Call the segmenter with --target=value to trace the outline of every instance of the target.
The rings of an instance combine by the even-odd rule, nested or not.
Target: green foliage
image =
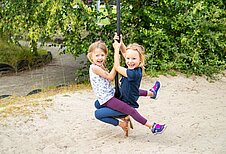
[[[112,45],[112,41],[116,27],[116,19],[115,8],[114,10],[112,6],[107,5],[106,7],[102,7],[100,12],[97,11],[95,5],[88,5],[88,6],[81,3],[77,3],[78,7],[75,9],[73,9],[72,8],[70,12],[68,8],[67,10],[70,15],[66,16],[70,18],[70,29],[60,29],[61,33],[63,36],[64,40],[64,44],[68,47],[64,50],[67,52],[73,53],[76,57],[84,53],[86,54],[89,46],[95,41],[99,40],[103,40],[107,45],[109,49],[109,53],[108,60],[107,64],[109,68],[112,67],[113,58]]]
[[[26,60],[31,64],[32,64],[32,60],[36,58],[37,56],[36,56],[29,51],[31,50],[27,47],[23,46],[20,47],[16,45],[6,41],[6,40],[0,38],[0,63],[3,63],[8,64],[16,68],[18,62],[22,60]],[[47,51],[42,49],[39,49],[38,52],[38,56],[47,55]]]
[[[30,51],[29,52],[29,48],[25,48],[23,49],[18,46],[15,45],[11,43],[7,43],[6,41],[0,39],[0,60],[1,60],[0,62],[3,63],[10,64],[10,65],[15,67],[17,62],[18,61],[24,59],[31,59],[32,55]]]
[[[193,1],[187,0],[166,0],[162,1],[152,0],[121,0],[121,30],[125,44],[136,42],[142,45],[146,48],[146,73],[154,75],[160,72],[170,72],[179,71],[188,74],[204,75],[211,76],[226,68],[226,3],[222,0],[208,0],[210,1],[200,0]],[[29,40],[34,50],[36,45],[37,41],[45,42],[46,38],[52,38],[56,36],[61,36],[66,47],[65,52],[73,53],[76,57],[87,52],[89,45],[95,41],[100,39],[107,43],[109,50],[107,65],[110,69],[113,63],[112,39],[116,30],[116,13],[111,1],[105,0],[105,5],[102,7],[100,13],[96,10],[96,0],[86,5],[80,1],[76,0],[37,0],[29,1],[25,0],[15,1],[13,0],[1,2],[0,11],[1,22],[0,23],[0,33],[6,33],[14,41],[22,38]]]
[[[166,71],[173,69],[178,70],[187,74],[205,75],[210,76],[226,68],[226,18],[225,5],[222,0],[218,1],[202,1],[204,0],[194,1],[169,0],[163,1],[152,1],[136,0],[132,1],[123,0],[122,18],[124,27],[122,29],[124,34],[126,34],[126,39],[132,42],[138,42],[146,47],[146,72],[153,72],[153,70]]]

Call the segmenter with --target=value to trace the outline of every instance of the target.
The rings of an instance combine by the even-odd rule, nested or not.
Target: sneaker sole
[[[155,100],[157,100],[159,95],[160,89],[159,87],[158,94],[157,92]]]
[[[158,98],[159,93],[162,85],[161,84],[160,82],[160,86],[155,98],[150,97],[150,99],[152,99],[157,100]]]
[[[158,92],[157,92],[155,100],[157,100],[160,92],[161,86],[162,86],[160,82],[158,83],[160,84],[159,87]]]
[[[150,97],[150,99],[152,99],[157,100],[158,98],[158,94],[159,96],[160,89],[159,89],[157,94],[155,98]]]

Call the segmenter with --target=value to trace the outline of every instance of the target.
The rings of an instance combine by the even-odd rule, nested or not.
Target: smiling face
[[[126,64],[128,68],[129,69],[133,69],[137,68],[140,64],[141,61],[140,58],[138,51],[130,49],[129,48],[126,52],[125,58],[126,60]]]
[[[101,67],[102,66],[103,66],[106,59],[106,55],[102,49],[98,48],[97,48],[93,51],[92,55],[92,59],[93,63]]]

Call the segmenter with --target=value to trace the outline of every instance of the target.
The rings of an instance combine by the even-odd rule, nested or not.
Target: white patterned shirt
[[[95,64],[91,64],[89,69],[89,73],[91,85],[94,92],[100,104],[101,105],[102,105],[112,98],[113,96],[114,98],[115,90],[112,86],[110,80],[104,78],[96,74],[92,71],[92,66]]]

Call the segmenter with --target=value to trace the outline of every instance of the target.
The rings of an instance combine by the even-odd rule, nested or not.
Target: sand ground
[[[95,109],[93,104],[95,97],[91,89],[82,89],[71,92],[57,94],[57,95],[36,99],[39,103],[34,108],[34,104],[30,106],[26,106],[26,111],[31,111],[29,115],[24,114],[15,116],[15,114],[4,118],[2,113],[0,114],[1,118],[0,125],[0,154],[7,154],[78,154],[89,153],[94,154],[107,153],[112,154],[116,153],[123,154],[148,154],[152,153],[159,154],[173,154],[177,153],[182,154],[222,154],[226,153],[226,75],[219,80],[212,83],[208,82],[205,78],[199,77],[187,78],[182,75],[174,77],[161,76],[157,78],[144,77],[142,83],[142,88],[149,88],[157,79],[161,81],[162,85],[158,100],[151,100],[147,97],[143,97],[139,99],[140,106],[138,110],[144,117],[154,122],[164,123],[168,126],[163,135],[153,135],[149,129],[132,120],[135,129],[129,131],[129,137],[125,138],[121,129],[101,122],[95,119],[94,114]]]

